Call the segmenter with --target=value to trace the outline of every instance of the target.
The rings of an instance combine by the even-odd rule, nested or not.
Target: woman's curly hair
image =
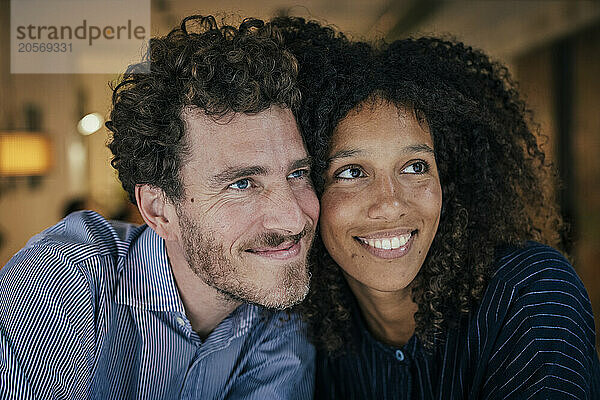
[[[148,53],[142,62],[130,66],[114,89],[112,99],[113,108],[107,126],[113,136],[108,146],[114,155],[112,163],[131,201],[135,203],[135,184],[148,184],[162,189],[171,201],[181,200],[183,188],[179,173],[188,151],[184,138],[185,126],[184,113],[189,109],[197,109],[217,120],[233,113],[256,114],[274,105],[294,109],[299,105],[300,92],[297,86],[297,64],[295,59],[282,45],[280,35],[258,19],[245,19],[238,28],[223,24],[220,28],[214,17],[194,15],[184,19],[179,27],[174,29],[166,36],[151,39]]]
[[[444,332],[456,324],[478,304],[493,272],[495,258],[506,246],[521,246],[529,239],[560,247],[559,234],[562,223],[547,187],[555,177],[532,131],[537,129],[506,68],[490,59],[484,54],[460,43],[429,37],[369,45],[350,41],[335,30],[295,18],[280,21],[286,43],[299,61],[299,82],[303,92],[303,100],[297,116],[310,153],[315,159],[314,174],[315,186],[320,194],[323,189],[322,174],[327,167],[330,140],[335,127],[352,110],[386,101],[411,110],[424,119],[432,135],[443,195],[442,211],[438,230],[421,270],[412,284],[413,301],[419,306],[415,316],[417,337],[429,349],[444,338]],[[302,308],[317,346],[331,354],[339,350],[344,342],[350,340],[350,293],[339,268],[329,255],[318,237],[313,250],[313,276],[310,293]]]

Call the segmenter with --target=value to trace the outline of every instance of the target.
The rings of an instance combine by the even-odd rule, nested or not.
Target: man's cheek
[[[298,202],[302,210],[312,221],[316,225],[319,215],[320,210],[320,206],[319,201],[313,189],[311,188],[307,189],[303,191],[297,196]]]

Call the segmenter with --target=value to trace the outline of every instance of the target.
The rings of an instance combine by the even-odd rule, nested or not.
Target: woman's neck
[[[414,315],[417,310],[417,306],[413,301],[410,287],[404,289],[399,291],[389,292],[383,292],[365,286],[346,275],[346,278],[352,291],[356,297],[362,314],[366,322],[368,329],[375,338],[380,341],[389,345],[400,347],[407,343],[414,333],[415,329]]]

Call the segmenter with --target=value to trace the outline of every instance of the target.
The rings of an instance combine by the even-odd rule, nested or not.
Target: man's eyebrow
[[[267,169],[261,166],[242,166],[240,167],[232,167],[225,170],[214,175],[210,178],[210,182],[214,185],[219,185],[226,182],[232,182],[244,177],[260,175],[267,175]]]
[[[292,163],[290,167],[290,170],[295,170],[297,169],[311,167],[313,162],[313,158],[309,156],[302,159],[297,160]]]

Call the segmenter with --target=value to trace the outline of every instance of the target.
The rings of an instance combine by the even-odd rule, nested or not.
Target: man
[[[258,20],[247,20],[237,29],[227,26],[219,28],[212,17],[188,17],[166,37],[152,39],[148,58],[150,74],[136,74],[139,64],[130,67],[114,90],[111,120],[107,125],[114,135],[109,146],[114,155],[112,163],[132,201],[136,203],[147,225],[137,227],[109,222],[93,212],[75,213],[33,238],[0,272],[0,398],[123,398],[156,399],[185,398],[248,398],[263,399],[308,398],[312,396],[314,352],[301,333],[297,317],[284,311],[268,311],[263,307],[282,310],[303,300],[308,288],[307,254],[318,218],[318,203],[308,176],[309,161],[291,109],[296,108],[300,95],[295,85],[296,61]]]

